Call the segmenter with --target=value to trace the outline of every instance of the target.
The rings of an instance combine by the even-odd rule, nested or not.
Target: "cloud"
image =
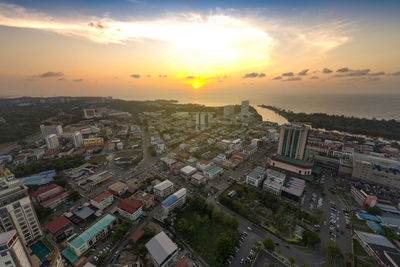
[[[368,76],[380,76],[385,75],[385,72],[381,71],[382,72],[370,73],[369,72]]]
[[[333,72],[333,71],[327,68],[325,68],[321,71],[325,74],[328,74]]]
[[[72,80],[75,82],[82,82],[85,80],[81,78],[77,79]]]
[[[319,79],[319,77],[317,76],[314,76],[310,77],[310,79]]]
[[[138,74],[131,74],[130,77],[132,78],[139,79],[141,76]]]
[[[277,76],[272,79],[273,80],[281,80],[283,78],[281,76]]]
[[[369,74],[370,70],[371,69],[356,70],[352,70],[344,67],[342,71],[337,70],[337,72],[345,73],[343,74],[336,74],[335,77],[350,77],[365,76]]]
[[[336,72],[343,73],[349,72],[351,70],[347,67],[342,67],[344,68],[337,69]]]
[[[310,69],[305,69],[301,71],[297,74],[301,76],[306,76],[309,70]]]
[[[258,77],[263,78],[261,77],[266,77],[265,73],[260,73]]]
[[[169,76],[167,75],[161,75],[161,74],[157,76],[160,78],[167,78]]]
[[[299,81],[303,80],[299,77],[291,77],[293,78],[284,79],[286,80],[281,80],[282,82],[285,81],[285,82],[288,81],[286,82],[295,81]]]
[[[389,74],[392,76],[400,76],[400,71],[393,73]]]
[[[287,73],[282,73],[282,75],[280,76],[286,77],[290,77],[294,76],[294,73],[292,72],[285,72]]]
[[[251,73],[246,74],[241,78],[254,78],[258,77],[258,73],[253,72]]]
[[[64,78],[59,78],[58,81],[64,81],[66,79]]]
[[[40,74],[32,76],[34,78],[47,78],[60,77],[64,76],[64,74],[60,72],[56,72],[50,71],[48,72],[47,72]]]
[[[197,77],[193,76],[187,76],[186,79],[195,79]]]

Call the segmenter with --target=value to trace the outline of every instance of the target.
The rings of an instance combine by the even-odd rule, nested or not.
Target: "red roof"
[[[40,203],[41,206],[45,207],[49,204],[50,204],[55,201],[61,198],[63,198],[67,196],[68,196],[69,193],[66,191],[65,191],[61,193],[56,195],[56,196],[46,200]]]
[[[49,185],[44,187],[31,193],[32,198],[33,197],[36,197],[43,193],[44,193],[58,187],[60,187],[59,185],[55,184],[51,184]]]
[[[47,149],[44,153],[44,156],[51,155],[55,154],[57,151],[57,149],[55,148],[51,149]]]
[[[208,165],[210,163],[208,161],[204,160],[200,160],[200,164],[204,165]]]
[[[21,159],[25,159],[26,155],[17,155],[15,158],[16,160]]]
[[[99,203],[99,202],[108,197],[112,194],[111,193],[107,191],[106,191],[102,193],[91,199],[94,201]]]
[[[176,169],[179,168],[179,169],[184,166],[185,166],[185,164],[181,162],[177,161],[179,162],[174,163],[172,166],[172,168]]]
[[[135,188],[128,186],[128,192],[132,194],[135,192]]]
[[[55,233],[62,228],[69,224],[70,222],[68,219],[63,216],[58,216],[60,217],[57,217],[45,225],[45,226],[51,233]]]
[[[133,200],[129,198],[128,198],[121,200],[118,204],[118,208],[119,208],[128,212],[132,214],[133,213],[137,210],[142,206],[142,202],[137,200]]]
[[[188,267],[188,265],[184,260],[180,260],[173,266],[176,267]]]
[[[143,229],[139,229],[137,230],[131,235],[130,239],[135,242],[137,242],[141,237],[144,233],[144,230]]]

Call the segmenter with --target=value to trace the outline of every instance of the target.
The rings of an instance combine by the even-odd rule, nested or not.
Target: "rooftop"
[[[279,155],[277,155],[272,158],[274,159],[283,162],[300,167],[305,168],[311,168],[313,167],[313,163],[311,162],[300,160],[292,158]]]
[[[126,184],[120,181],[117,181],[117,182],[109,186],[109,189],[114,190],[116,190],[120,188],[121,187],[127,186],[126,185]]]
[[[184,167],[179,171],[186,175],[190,175],[197,171],[197,169],[189,165],[188,165]]]
[[[100,202],[104,199],[110,196],[111,195],[113,195],[110,192],[106,191],[101,193],[100,194],[93,198],[91,199],[96,202]]]
[[[6,244],[14,234],[16,232],[15,230],[11,230],[11,231],[0,233],[0,245]]]
[[[139,229],[137,230],[131,235],[130,239],[135,242],[136,242],[141,238],[144,233],[144,230],[143,229]]]
[[[178,249],[177,245],[162,231],[151,239],[151,240],[146,243],[146,247],[153,258],[157,263],[159,265],[160,265],[172,254]]]
[[[163,190],[171,186],[173,186],[173,183],[171,181],[167,180],[164,181],[154,186],[154,189],[161,190]]]
[[[212,174],[215,174],[222,171],[223,169],[221,167],[214,165],[209,167],[205,170],[205,171]]]
[[[45,226],[51,233],[55,233],[62,228],[69,224],[70,222],[68,219],[63,216],[58,216],[60,217],[57,217],[45,225]]]
[[[186,189],[184,188],[182,188],[176,192],[168,197],[163,201],[162,202],[162,206],[167,207],[169,206],[178,200],[185,195],[186,195]]]
[[[39,196],[39,195],[51,190],[55,188],[60,187],[59,185],[55,184],[51,184],[49,185],[44,187],[31,193],[30,195],[33,197],[35,197]]]
[[[86,206],[85,206],[83,207],[82,208],[75,211],[74,212],[75,215],[84,220],[88,218],[90,216],[96,212],[90,208]]]
[[[131,198],[127,198],[122,200],[118,203],[118,208],[119,208],[132,214],[133,213],[139,209],[142,205],[142,202],[137,200],[129,199]]]

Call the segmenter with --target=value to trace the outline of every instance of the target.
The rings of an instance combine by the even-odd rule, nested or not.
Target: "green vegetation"
[[[270,251],[274,251],[275,249],[275,244],[271,238],[266,238],[263,240],[263,244],[266,249]]]
[[[152,157],[156,157],[157,155],[155,148],[153,146],[149,146],[148,149],[148,151]]]
[[[238,223],[234,218],[223,212],[212,204],[207,202],[202,198],[198,196],[195,196],[182,208],[177,211],[175,229],[180,236],[212,266],[222,266],[222,263],[225,257],[233,253],[234,249],[238,242],[239,236],[237,231]]]
[[[70,168],[74,168],[83,164],[84,162],[83,157],[73,157],[69,158],[65,158],[44,160],[40,160],[36,161],[26,164],[21,164],[17,165],[13,171],[16,177],[22,177],[40,172],[54,169],[57,171],[59,171]]]
[[[369,214],[376,215],[382,215],[382,212],[380,208],[376,206],[372,207],[368,207],[366,210]]]
[[[119,224],[115,227],[114,232],[112,238],[113,236],[113,242],[116,242],[124,237],[124,236],[129,230],[131,226],[131,224],[129,221],[125,220],[120,224]]]
[[[288,259],[290,263],[291,266],[295,266],[294,265],[296,261],[295,258],[292,256],[291,255]]]
[[[52,212],[51,208],[40,206],[42,205],[36,204],[35,203],[34,208],[36,213],[39,219],[40,220],[42,221],[49,216]]]
[[[313,248],[318,244],[321,242],[319,235],[313,231],[309,230],[310,229],[305,228],[302,236],[302,240],[306,246]]]
[[[394,120],[383,120],[349,117],[341,115],[330,115],[322,113],[315,113],[311,114],[301,113],[296,113],[272,106],[261,105],[265,108],[269,109],[286,118],[290,122],[302,122],[311,124],[313,128],[320,128],[328,130],[336,130],[346,132],[353,134],[358,134],[377,137],[381,137],[396,140],[400,140],[400,123]]]
[[[382,226],[383,234],[385,236],[389,239],[392,240],[396,240],[400,242],[400,237],[393,228],[388,227],[386,226]]]
[[[358,241],[359,240],[353,239],[353,245],[354,255],[357,256],[370,256],[367,253]]]
[[[74,191],[70,191],[68,196],[67,199],[69,201],[73,201],[75,202],[81,198],[81,197],[78,191],[72,190]]]
[[[100,164],[106,161],[107,155],[105,154],[101,154],[99,155],[95,155],[90,158],[88,162],[92,164]]]
[[[144,228],[143,230],[144,232],[142,236],[140,238],[136,243],[133,243],[132,248],[134,254],[138,255],[143,258],[145,257],[147,253],[147,248],[146,250],[145,244],[155,235],[154,231],[148,228]]]
[[[101,253],[98,257],[98,261],[96,262],[96,266],[100,266],[99,267],[104,265],[104,261],[106,260],[109,254],[107,253]]]
[[[330,242],[325,246],[325,251],[330,262],[333,263],[340,259],[343,259],[343,254],[340,248],[337,244],[338,243]]]

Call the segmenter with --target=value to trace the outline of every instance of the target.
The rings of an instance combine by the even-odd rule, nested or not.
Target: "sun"
[[[199,79],[195,79],[189,83],[192,85],[193,89],[197,90],[198,89],[202,86],[203,86],[204,83],[205,82]]]

